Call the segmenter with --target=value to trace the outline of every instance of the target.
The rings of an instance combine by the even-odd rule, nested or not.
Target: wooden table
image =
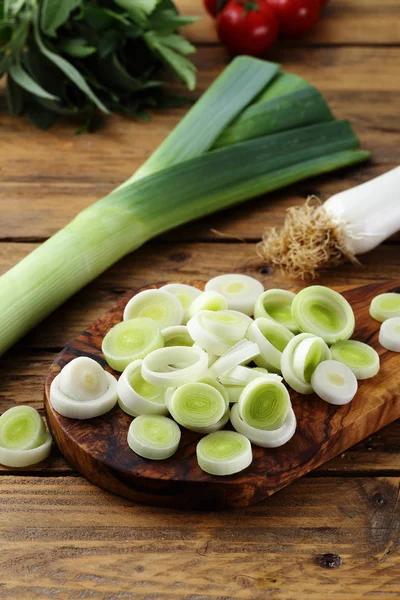
[[[258,506],[225,514],[174,511],[140,506],[97,489],[72,470],[55,449],[47,463],[22,471],[3,469],[0,473],[0,598],[39,599],[229,600],[239,598],[257,600],[395,598],[400,596],[399,526],[400,424],[396,422]],[[278,47],[270,57],[315,84],[326,96],[337,116],[350,118],[364,146],[373,152],[373,163],[312,180],[214,216],[161,237],[120,262],[66,304],[1,359],[0,412],[20,402],[42,409],[43,379],[52,360],[63,345],[129,289],[160,280],[201,279],[232,270],[259,277],[267,287],[289,285],[283,277],[262,265],[254,250],[264,225],[281,224],[286,208],[313,192],[323,198],[381,173],[400,163],[399,137],[400,57],[400,4],[398,0],[332,0],[318,29],[306,41]],[[3,98],[0,116],[0,242],[0,273],[6,270],[70,220],[79,211],[128,177],[161,141],[184,113],[173,109],[155,115],[151,124],[136,123],[115,115],[94,135],[74,136],[72,124],[63,122],[44,134],[22,120],[7,117]],[[398,235],[364,258],[362,267],[343,266],[321,276],[324,284],[355,284],[400,276],[400,239]],[[199,93],[204,90],[229,60],[217,42],[211,22],[207,17],[187,32],[198,46]],[[184,12],[203,14],[199,0],[179,0]],[[329,558],[317,560],[317,555],[338,554],[344,563],[336,570],[326,568]]]

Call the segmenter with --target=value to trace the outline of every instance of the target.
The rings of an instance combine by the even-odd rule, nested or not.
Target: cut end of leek
[[[191,337],[187,327],[184,324],[179,326],[172,326],[164,329],[161,331],[164,343],[164,347],[179,346],[193,346],[194,341]]]
[[[229,309],[239,311],[250,316],[254,314],[254,306],[257,299],[264,291],[263,285],[257,280],[249,276],[238,274],[225,274],[214,278],[208,281],[205,287],[206,291],[213,291],[222,295],[226,300]]]
[[[320,363],[313,373],[311,383],[316,394],[322,399],[331,404],[338,405],[345,405],[352,401],[358,389],[357,379],[351,369],[344,364],[334,360],[328,360]]]
[[[163,388],[154,386],[143,379],[141,372],[142,361],[138,360],[129,364],[121,375],[117,383],[117,391],[120,408],[132,416],[136,416],[144,414],[157,414],[166,415],[168,410],[165,404],[165,389]]]
[[[174,419],[181,425],[188,428],[203,427],[208,427],[216,424],[224,415],[227,408],[225,399],[215,386],[204,383],[189,383],[179,387],[173,394],[168,406],[170,412]]]
[[[383,322],[390,318],[396,317],[400,317],[400,293],[387,293],[376,296],[372,301],[370,307],[370,314],[376,321]]]
[[[355,325],[355,320],[353,311],[350,305],[344,297],[339,293],[327,287],[321,286],[309,286],[298,293],[294,299],[292,305],[292,315],[300,330],[304,332],[313,334],[320,337],[328,344],[332,344],[347,339],[353,334]]]
[[[244,436],[236,432],[223,430],[208,435],[202,438],[197,445],[196,450],[198,464],[203,471],[212,475],[225,476],[237,473],[248,467],[252,461],[252,453],[250,441]]]
[[[201,290],[193,286],[185,284],[176,283],[173,283],[162,286],[160,289],[170,293],[174,295],[178,299],[182,306],[183,310],[183,323],[186,323],[189,318],[189,309],[192,304],[194,300],[202,294]]]
[[[264,430],[253,427],[247,423],[241,418],[238,404],[235,404],[231,410],[230,420],[235,430],[244,435],[255,445],[266,448],[275,448],[283,445],[289,441],[293,436],[296,430],[296,418],[292,408],[289,409],[286,419],[280,428],[272,430]]]
[[[370,346],[364,343],[354,340],[346,340],[335,344],[330,348],[333,359],[343,363],[351,369],[358,380],[367,379],[373,377],[379,372],[380,366],[380,361],[378,353]]]
[[[379,341],[382,346],[386,349],[395,352],[400,352],[400,317],[395,317],[385,320],[382,324],[380,330],[379,337]]]
[[[163,460],[173,455],[177,450],[180,440],[181,434],[179,426],[172,420],[168,417],[157,415],[142,415],[135,418],[129,427],[127,440],[130,448],[137,454],[142,457],[154,460]]]
[[[142,375],[145,380],[153,385],[165,388],[176,387],[199,380],[206,374],[208,367],[208,357],[206,352],[196,346],[188,347],[184,347],[176,346],[176,347],[156,349],[143,359],[142,368]]]
[[[27,406],[16,406],[9,409],[2,414],[0,418],[0,464],[7,467],[26,467],[40,462],[49,456],[51,450],[52,440],[51,436],[46,430],[43,420],[37,411],[31,407]]]
[[[259,348],[259,355],[255,357],[255,361],[258,366],[277,373],[281,372],[281,361],[282,353],[294,335],[291,331],[282,325],[270,319],[260,317],[253,322],[248,329],[247,334],[247,338],[257,344]]]
[[[134,318],[119,323],[109,330],[103,340],[102,347],[102,351],[108,363],[114,370],[122,372],[129,364],[135,360],[141,359],[151,352],[162,347],[164,342],[159,326],[153,319],[146,317]]]
[[[188,309],[188,318],[190,319],[194,316],[201,311],[218,311],[227,309],[227,302],[223,295],[213,290],[209,290],[201,293],[191,304]]]

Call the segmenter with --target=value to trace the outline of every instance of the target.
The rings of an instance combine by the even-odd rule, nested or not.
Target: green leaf
[[[0,45],[2,45],[7,44],[10,40],[12,36],[12,26],[11,22],[5,21],[1,22],[0,23]]]
[[[41,28],[43,32],[50,36],[55,37],[57,29],[66,22],[71,12],[76,8],[81,5],[82,0],[43,0],[41,12]]]
[[[11,39],[8,44],[8,48],[12,50],[17,52],[21,50],[24,46],[27,40],[28,35],[30,27],[30,21],[24,19],[18,26],[14,28],[13,33]]]
[[[175,51],[181,54],[187,55],[195,52],[196,48],[184,37],[178,34],[171,33],[162,36],[162,38],[159,38],[162,44]]]
[[[21,88],[13,80],[9,75],[7,81],[7,102],[9,111],[11,115],[16,116],[21,115],[23,108],[23,93]]]
[[[25,108],[24,113],[30,122],[37,127],[42,130],[46,130],[50,128],[54,123],[57,117],[55,113],[51,112],[45,108],[41,106],[35,105],[29,105]]]
[[[148,27],[152,30],[169,30],[173,31],[186,25],[192,24],[200,20],[196,17],[184,16],[179,15],[175,10],[169,9],[157,9],[150,17],[148,21]]]
[[[104,113],[109,114],[108,109],[94,93],[78,70],[71,64],[67,60],[51,51],[46,47],[41,38],[37,22],[35,24],[35,39],[38,46],[43,55],[56,65],[93,103]]]
[[[158,3],[158,0],[115,0],[115,3],[127,11],[127,12],[131,17],[134,21],[141,25],[145,25],[147,21],[148,16],[154,11]]]
[[[9,71],[10,75],[15,82],[22,88],[34,95],[45,99],[52,100],[57,100],[57,97],[49,93],[40,86],[19,64],[10,64]]]
[[[104,58],[115,52],[119,43],[121,40],[121,33],[114,29],[108,29],[100,38],[97,49],[99,54],[100,58]]]
[[[195,88],[196,80],[196,69],[192,62],[177,52],[176,49],[181,45],[181,47],[187,50],[187,46],[188,42],[182,38],[183,42],[178,42],[174,39],[171,43],[171,34],[162,35],[162,33],[148,32],[143,36],[148,44],[176,74],[187,86],[189,90],[193,90]]]
[[[81,58],[89,56],[96,52],[96,46],[90,46],[86,40],[82,38],[75,38],[71,39],[62,41],[58,44],[58,48],[63,52],[67,53],[71,56]]]

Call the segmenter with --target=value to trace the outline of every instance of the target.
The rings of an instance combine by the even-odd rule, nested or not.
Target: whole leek
[[[128,181],[106,197],[84,210],[70,223],[0,278],[0,354],[76,292],[122,257],[158,234],[183,223],[310,176],[364,160],[368,157],[368,153],[357,150],[358,140],[347,122],[334,121],[293,129],[208,152],[225,127],[250,104],[275,77],[272,86],[279,85],[278,65],[240,56],[223,73],[139,171]],[[289,88],[299,83],[287,81]]]

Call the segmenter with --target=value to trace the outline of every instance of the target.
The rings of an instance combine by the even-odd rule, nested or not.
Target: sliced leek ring
[[[249,326],[253,321],[250,317],[240,312],[232,310],[222,310],[218,311],[202,311],[202,320],[206,328],[215,336],[220,339],[228,341],[232,345],[243,339]]]
[[[252,381],[261,377],[265,377],[270,380],[282,381],[282,377],[275,374],[270,374],[265,368],[248,368],[240,365],[223,374],[219,377],[220,381],[223,385],[228,385],[245,386]]]
[[[149,383],[158,387],[177,387],[192,382],[197,381],[206,375],[208,367],[208,357],[206,352],[196,346],[188,347],[175,346],[168,348],[161,348],[154,351],[144,358],[142,364],[142,377]]]
[[[78,401],[68,396],[61,391],[60,386],[60,374],[56,376],[52,382],[50,389],[50,402],[52,406],[58,413],[67,418],[84,420],[101,416],[111,410],[117,402],[117,381],[110,373],[106,372],[106,374],[109,384],[107,391],[98,398],[92,400]]]
[[[348,404],[354,397],[357,391],[358,386],[356,377],[349,367],[342,363],[334,360],[328,360],[320,363],[315,370],[311,380],[312,386],[316,394],[322,399],[331,404],[338,405]]]
[[[217,359],[209,369],[209,373],[214,377],[219,377],[228,371],[241,364],[249,362],[259,354],[259,349],[258,345],[247,340],[241,340],[227,352]]]
[[[310,333],[322,338],[328,345],[350,338],[354,331],[355,323],[354,314],[350,305],[342,295],[335,291],[327,287],[321,286],[309,286],[298,293],[294,299],[292,305],[292,315],[299,328],[303,332]]]
[[[127,439],[128,444],[132,451],[142,457],[154,460],[163,460],[173,455],[176,451],[179,445],[181,434],[179,426],[169,418],[161,415],[141,415],[134,419],[129,427]]]
[[[177,297],[167,291],[159,289],[151,289],[140,292],[131,298],[124,309],[123,320],[125,321],[138,318],[149,318],[154,320],[158,325],[160,329],[163,329],[172,326],[181,324],[183,320],[184,312],[181,304]]]
[[[298,377],[294,371],[293,367],[295,353],[300,344],[305,340],[309,339],[314,340],[318,337],[314,335],[306,333],[302,333],[295,336],[289,343],[282,353],[281,366],[282,374],[284,379],[290,387],[299,393],[308,395],[313,393],[313,388],[310,382],[305,381],[303,377]],[[329,359],[331,355],[327,355]]]
[[[60,375],[60,390],[69,397],[78,401],[88,401],[93,400],[106,393],[109,386],[109,382],[106,373],[100,364],[93,359],[86,356],[81,356],[72,360],[62,368]]]
[[[0,464],[7,467],[15,468],[26,467],[40,462],[46,459],[50,455],[52,444],[52,438],[50,434],[46,432],[42,442],[39,446],[26,450],[11,449],[0,447]]]
[[[196,449],[197,460],[200,468],[211,475],[224,476],[240,472],[249,466],[252,461],[252,453],[250,441],[245,436],[233,431],[222,430],[205,436],[198,443]]]
[[[281,382],[273,381],[269,381],[265,378],[258,378],[246,386],[243,390],[238,403],[240,417],[247,424],[258,429],[269,430],[279,429],[283,424],[291,407],[290,397],[287,389]]]
[[[131,416],[136,416],[144,414],[155,414],[168,415],[168,410],[165,403],[165,388],[158,387],[154,386],[143,379],[141,372],[142,360],[138,360],[129,364],[120,377],[117,384],[117,391],[120,407]]]
[[[370,315],[376,320],[382,322],[390,318],[396,317],[400,317],[400,293],[387,293],[381,294],[375,297],[372,301],[370,307]]]
[[[271,319],[279,324],[284,326],[294,333],[298,333],[299,331],[298,327],[292,316],[291,311],[292,303],[295,297],[294,293],[290,291],[282,289],[269,289],[262,293],[257,300],[254,309],[254,317],[258,318],[262,317]]]
[[[0,417],[0,447],[9,450],[27,451],[36,448],[42,444],[46,435],[46,430],[44,422],[40,415],[33,407],[27,406],[14,406],[3,413]]]
[[[177,297],[182,306],[184,312],[183,317],[182,323],[184,324],[188,321],[189,317],[188,309],[196,298],[202,294],[201,290],[193,286],[185,284],[177,283],[172,283],[163,286],[158,289],[166,291],[172,294]]]
[[[352,370],[358,380],[367,379],[373,377],[379,372],[380,366],[380,361],[378,353],[370,346],[361,342],[353,340],[346,340],[335,344],[330,348],[333,360],[342,362]]]
[[[228,351],[233,344],[231,341],[218,338],[207,326],[207,325],[204,321],[204,314],[211,311],[199,311],[188,321],[187,326],[191,338],[195,340],[196,345],[210,353],[220,356]]]
[[[238,311],[250,316],[254,314],[254,307],[257,300],[264,290],[263,286],[257,279],[241,274],[224,274],[211,279],[206,283],[205,290],[217,292],[224,296],[230,309]]]
[[[241,419],[238,404],[234,404],[231,410],[230,420],[235,430],[244,435],[255,445],[266,448],[274,448],[282,446],[292,438],[296,430],[296,418],[292,408],[289,409],[287,416],[283,424],[280,428],[273,430],[262,430],[251,426]]]
[[[320,362],[331,359],[331,351],[322,338],[316,336],[303,339],[295,348],[292,357],[293,362],[292,369],[297,378],[306,384],[310,384],[312,374]]]
[[[257,318],[249,327],[246,334],[247,338],[257,344],[260,350],[259,355],[254,358],[257,365],[271,371],[279,373],[281,370],[281,359],[283,350],[295,335],[285,327],[276,322],[266,318]]]
[[[173,326],[166,328],[161,331],[163,337],[164,343],[164,347],[179,346],[193,346],[194,342],[190,335],[187,327],[183,325]]]
[[[400,352],[400,317],[393,317],[384,321],[381,326],[379,336],[379,341],[382,346],[388,350],[395,352]]]
[[[190,319],[199,312],[204,310],[213,311],[218,311],[227,309],[227,301],[222,295],[215,291],[210,290],[202,293],[194,300],[188,309],[187,313],[188,319]]]
[[[168,402],[168,408],[174,420],[184,427],[189,428],[209,427],[218,423],[222,418],[226,412],[227,406],[225,399],[219,391],[215,387],[205,383],[189,383],[179,387],[174,391],[171,398]]]
[[[142,317],[120,322],[109,330],[102,342],[102,351],[108,363],[114,370],[122,372],[131,362],[143,358],[148,354],[157,349],[162,347],[164,342],[160,329],[157,323],[153,319]]]
[[[214,424],[207,426],[199,426],[191,427],[185,426],[188,430],[203,434],[207,434],[215,432],[221,430],[228,422],[230,418],[230,410],[229,405],[226,409],[224,414],[221,419]]]

